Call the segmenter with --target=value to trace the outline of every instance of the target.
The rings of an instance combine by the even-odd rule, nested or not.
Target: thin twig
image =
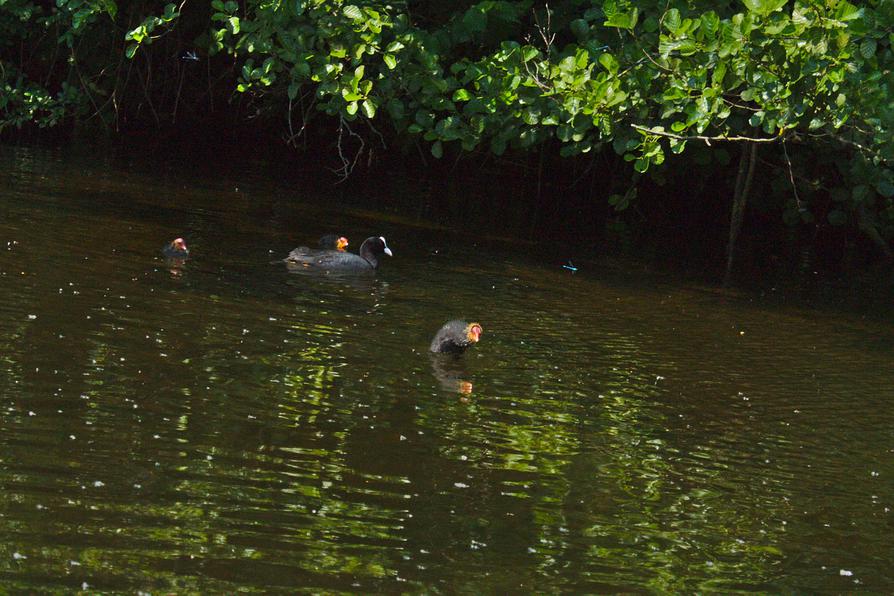
[[[755,138],[740,136],[725,136],[681,135],[653,129],[632,123],[630,126],[638,131],[653,135],[666,137],[684,141],[693,140],[703,141],[710,146],[711,142],[742,142],[765,143],[773,143],[783,141],[783,136],[767,138]]]
[[[548,4],[545,5],[547,20],[545,27],[541,24],[538,14],[535,9],[532,9],[532,13],[537,30],[544,45],[544,52],[547,62],[549,61],[553,44],[556,36],[551,30],[551,14]],[[532,71],[529,65],[529,61],[525,60],[524,65],[526,71],[536,85],[543,91],[555,91],[554,85],[549,85],[541,80],[539,73],[539,65],[535,65],[535,71]],[[528,42],[530,43],[530,37],[527,37]]]
[[[545,6],[546,15],[547,19],[545,27],[541,24],[536,11],[532,10],[537,28],[540,34],[546,48],[549,50],[555,40],[556,34],[551,32],[551,12],[547,2]]]
[[[301,107],[302,124],[300,128],[297,132],[294,131],[292,119],[293,104],[293,100],[289,99],[288,120],[290,136],[284,141],[288,145],[292,145],[297,147],[296,140],[302,137],[308,124],[310,111],[315,104],[315,100],[311,102],[309,107],[305,111],[303,108],[305,96],[312,94],[310,92],[306,92],[299,96]]]
[[[793,191],[795,200],[797,205],[800,210],[801,207],[801,202],[797,190],[793,172],[792,164],[788,153],[786,143],[783,139],[782,145],[785,158],[787,163],[789,176]]]
[[[343,117],[340,117],[337,146],[339,157],[342,163],[342,168],[331,170],[341,177],[335,184],[339,184],[347,180],[357,163],[366,145],[361,136],[353,131]],[[349,161],[344,153],[342,143],[344,136],[344,130],[347,130],[349,136],[354,137],[359,141],[360,147],[354,155],[353,161]]]
[[[382,145],[383,149],[387,150],[387,146],[383,135],[377,129],[372,123],[371,119],[367,118],[365,121],[374,134],[379,138]]]

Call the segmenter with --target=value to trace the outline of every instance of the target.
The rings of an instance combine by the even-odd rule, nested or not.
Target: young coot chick
[[[186,259],[189,255],[189,251],[183,238],[176,238],[164,246],[162,250],[164,256],[173,259]]]
[[[478,342],[483,330],[482,326],[476,322],[469,323],[462,320],[451,320],[444,324],[432,340],[430,347],[431,352],[438,353],[449,353],[460,354],[473,344]]]
[[[343,236],[338,236],[334,234],[326,234],[319,239],[319,248],[325,250],[333,250],[344,251],[349,244],[348,239]]]
[[[312,249],[306,246],[301,246],[292,250],[284,260],[288,263],[301,263],[317,257],[328,252],[338,251],[343,252],[348,245],[348,241],[346,237],[333,234],[329,234],[322,236],[319,240],[319,249]]]
[[[379,267],[379,256],[384,254],[392,257],[392,252],[387,245],[384,237],[370,237],[365,240],[361,246],[358,255],[349,252],[331,251],[320,251],[298,252],[300,249],[293,250],[287,258],[287,262],[302,265],[309,268],[322,269],[332,271],[373,271]]]

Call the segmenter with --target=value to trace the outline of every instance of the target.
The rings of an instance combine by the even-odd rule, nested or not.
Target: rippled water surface
[[[635,268],[584,266],[574,275],[533,245],[478,238],[389,213],[364,212],[275,179],[209,176],[183,168],[172,173],[6,148],[0,153],[0,586],[13,591],[198,592],[491,592],[894,591],[894,388],[894,327],[886,319],[705,287]],[[394,252],[377,275],[342,278],[290,272],[272,261],[326,232],[347,234],[355,251],[367,235],[384,235]],[[482,342],[457,361],[432,359],[426,348],[441,323],[456,316],[482,322]],[[160,245],[182,234],[193,254],[182,268],[161,259]]]

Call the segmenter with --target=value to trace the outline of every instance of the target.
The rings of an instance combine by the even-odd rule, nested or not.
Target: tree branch
[[[653,135],[665,137],[684,141],[693,140],[702,141],[710,146],[712,142],[740,142],[763,143],[773,143],[782,141],[785,137],[757,138],[738,136],[715,136],[693,135],[679,135],[665,131],[661,131],[635,124],[629,125],[638,131]]]

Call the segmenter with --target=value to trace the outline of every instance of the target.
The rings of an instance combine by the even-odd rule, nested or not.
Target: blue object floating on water
[[[570,259],[567,264],[561,266],[564,268],[574,273],[578,270],[578,268],[574,266],[572,261]]]

